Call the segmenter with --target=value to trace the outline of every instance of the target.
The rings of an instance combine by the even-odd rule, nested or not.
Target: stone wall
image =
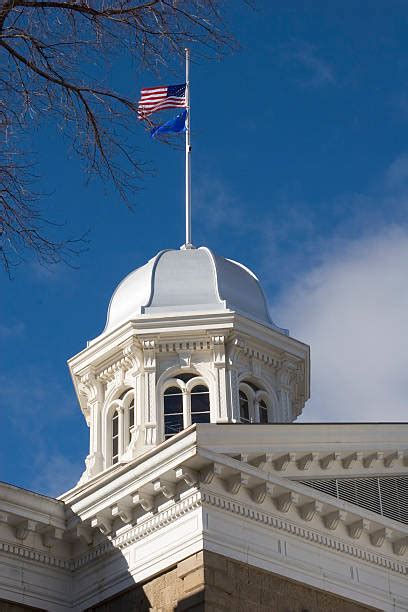
[[[87,612],[176,612],[190,610],[194,612],[357,612],[369,612],[375,609],[345,599],[314,588],[224,557],[210,552],[200,552],[178,563],[177,567],[173,568],[142,585],[137,586],[106,602],[90,608]]]

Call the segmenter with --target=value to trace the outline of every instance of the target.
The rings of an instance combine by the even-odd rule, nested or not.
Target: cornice
[[[296,536],[332,550],[337,551],[390,570],[405,576],[408,574],[408,565],[397,562],[388,556],[375,553],[359,546],[356,546],[340,539],[310,528],[302,526],[283,518],[275,516],[262,510],[255,509],[238,500],[224,497],[218,493],[202,490],[201,493],[202,505],[207,504],[232,514],[240,516],[255,523],[262,524],[287,533]]]
[[[4,541],[0,541],[0,553],[4,553],[18,557],[28,561],[30,561],[64,570],[70,571],[72,567],[72,561],[69,559],[62,559],[50,554],[27,547],[22,545]]]

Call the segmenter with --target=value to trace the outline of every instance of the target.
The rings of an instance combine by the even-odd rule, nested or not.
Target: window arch
[[[209,423],[211,419],[210,416],[210,400],[209,389],[205,380],[196,374],[188,373],[182,373],[167,381],[163,394],[163,405],[164,437],[166,440],[191,424],[200,423]]]
[[[243,380],[239,386],[239,420],[243,423],[254,423],[267,424],[272,422],[270,405],[271,407],[271,402],[268,393],[257,384],[247,380]]]

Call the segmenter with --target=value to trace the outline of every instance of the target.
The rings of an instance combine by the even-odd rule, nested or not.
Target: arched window
[[[210,410],[210,397],[209,390],[201,377],[191,373],[182,373],[167,382],[168,387],[164,392],[163,396],[164,424],[164,438],[167,439],[192,424],[201,423],[209,423],[211,419]]]
[[[166,439],[182,430],[184,421],[183,416],[183,397],[182,390],[178,387],[174,386],[167,389],[164,394],[164,437]]]
[[[209,391],[207,387],[203,385],[197,385],[192,388],[190,393],[191,411],[191,423],[210,423],[210,410]]]
[[[270,399],[268,393],[257,384],[249,380],[244,380],[240,382],[239,389],[239,420],[243,423],[254,423],[267,424],[271,422],[270,405]]]
[[[268,408],[264,400],[259,401],[259,422],[262,424],[266,424],[269,422],[268,415]]]
[[[112,417],[112,464],[117,464],[119,457],[119,413],[116,409]]]
[[[240,422],[245,423],[250,423],[250,419],[249,402],[248,398],[244,391],[240,390],[239,393],[239,398],[240,418]]]

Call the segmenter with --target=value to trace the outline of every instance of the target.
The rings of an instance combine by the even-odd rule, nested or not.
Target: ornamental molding
[[[174,353],[207,351],[211,350],[212,347],[210,339],[207,337],[200,338],[188,339],[182,341],[176,340],[178,341],[157,342],[157,353]]]
[[[62,559],[45,552],[36,550],[32,548],[24,546],[20,544],[16,544],[9,542],[0,541],[0,553],[4,553],[8,554],[44,565],[68,571],[72,570],[72,563],[70,559]]]
[[[355,477],[370,475],[379,475],[400,473],[401,469],[408,467],[408,452],[391,449],[387,451],[368,450],[364,451],[355,450],[351,452],[346,450],[341,452],[313,451],[307,452],[298,450],[294,452],[289,451],[285,453],[280,452],[268,452],[257,455],[252,454],[250,459],[247,454],[241,455],[241,461],[267,472],[273,471],[280,472],[291,470],[290,478],[302,472],[311,471],[309,478],[328,477],[328,478]],[[376,467],[377,473],[372,469]]]
[[[201,494],[198,490],[187,497],[177,502],[169,508],[163,510],[131,528],[125,532],[115,537],[110,538],[85,553],[80,555],[71,561],[70,568],[76,570],[91,563],[102,556],[123,550],[140,540],[165,527],[190,512],[201,507]]]
[[[202,491],[201,494],[202,505],[206,504],[232,514],[240,516],[255,523],[260,523],[278,530],[330,549],[387,569],[399,574],[406,576],[408,573],[408,565],[399,563],[388,557],[351,544],[342,540],[315,530],[297,524],[290,521],[250,507],[240,501],[228,499],[217,493],[213,493],[209,491]]]

